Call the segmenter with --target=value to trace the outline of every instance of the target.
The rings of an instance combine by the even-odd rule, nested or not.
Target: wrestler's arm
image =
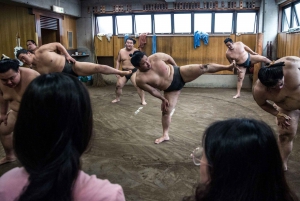
[[[120,70],[121,56],[121,50],[120,50],[117,57],[116,63],[116,67],[114,67],[118,70]]]
[[[2,90],[0,90],[0,126],[3,121],[6,126],[7,124],[7,114],[9,102],[5,100],[4,101],[3,94]]]
[[[136,77],[136,83],[139,88],[150,93],[153,96],[161,100],[162,100],[161,109],[162,112],[167,112],[167,108],[169,107],[169,101],[162,95],[160,91],[146,83],[142,81]]]
[[[54,43],[50,43],[43,45],[37,50],[39,53],[40,54],[44,54],[42,53],[46,51],[51,52],[58,51],[65,56],[68,61],[70,62],[70,61],[74,63],[76,62],[76,60],[70,56],[66,49],[65,48],[61,43],[55,42]]]
[[[264,94],[265,92],[259,88],[260,87],[256,85],[258,84],[257,82],[255,86],[254,86],[252,91],[253,97],[257,104],[264,110],[272,115],[277,117],[278,125],[281,125],[283,129],[284,128],[288,128],[289,125],[290,127],[290,123],[288,122],[291,118],[288,116],[280,112],[276,109],[274,108],[272,104],[267,101]]]
[[[156,53],[154,56],[158,59],[163,60],[161,61],[167,62],[172,65],[177,66],[177,65],[175,61],[170,55],[163,53]]]
[[[244,45],[244,49],[249,53],[253,55],[259,55],[257,53],[252,50],[252,49],[247,46],[248,45],[242,44]]]
[[[67,51],[65,47],[60,43],[54,43],[56,47],[56,51],[57,50],[66,57],[66,60],[69,61],[70,64],[70,62],[75,63],[76,61],[76,60],[70,56],[70,55]]]
[[[226,51],[226,57],[230,64],[231,63],[234,61],[230,58],[232,57],[229,57],[229,56]]]

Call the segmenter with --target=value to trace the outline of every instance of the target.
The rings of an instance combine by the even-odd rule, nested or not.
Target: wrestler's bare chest
[[[277,93],[268,92],[268,94],[267,99],[272,101],[278,105],[280,107],[286,110],[295,110],[300,109],[300,89],[299,89],[292,92],[285,90],[281,90],[279,93],[275,94]]]

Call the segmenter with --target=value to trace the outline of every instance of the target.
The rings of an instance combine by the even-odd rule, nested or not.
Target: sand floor
[[[208,125],[216,120],[238,117],[245,117],[263,120],[276,130],[274,117],[260,109],[253,99],[250,90],[242,90],[242,96],[238,99],[231,99],[235,95],[236,89],[218,89],[184,88],[181,93],[172,121],[170,129],[170,141],[158,145],[154,144],[154,140],[162,135],[161,116],[160,107],[161,101],[146,93],[147,106],[142,106],[134,86],[124,86],[121,102],[113,104],[110,102],[115,98],[114,91],[114,85],[99,88],[88,87],[92,101],[94,116],[94,128],[95,132],[90,151],[82,156],[83,170],[88,173],[97,175],[100,179],[108,179],[113,183],[117,183],[122,186],[127,200],[138,201],[146,201],[155,200],[159,201],[176,200],[181,200],[183,196],[190,195],[199,178],[199,167],[194,165],[189,156],[192,150],[201,143],[202,133]],[[289,169],[286,173],[287,181],[300,198],[300,138],[295,138],[294,147],[288,165]],[[16,166],[20,166],[19,161],[0,166],[0,175]],[[2,147],[0,147],[0,157],[4,156]]]

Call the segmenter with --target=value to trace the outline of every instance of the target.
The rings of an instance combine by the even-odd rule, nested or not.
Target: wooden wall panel
[[[300,57],[300,33],[295,33],[291,34],[287,34],[290,35],[291,38],[290,43],[291,43],[290,46],[290,52],[289,56],[296,56]]]
[[[0,55],[4,54],[10,57],[10,58],[14,58],[14,49],[17,45],[16,40],[16,34],[19,33],[20,39],[20,46],[26,49],[26,40],[31,39],[35,40],[35,23],[33,15],[28,14],[28,9],[26,8],[14,6],[13,5],[1,4],[0,9],[1,28],[0,47]]]
[[[287,37],[286,35],[288,34],[284,33],[278,33],[277,38],[277,57],[280,58],[286,56],[286,39],[287,41],[286,37]]]
[[[247,34],[249,35],[244,34],[243,35],[237,36],[236,37],[236,41],[241,41],[250,48],[254,51],[256,52],[257,51],[256,48],[257,50],[256,45],[256,34]]]
[[[118,55],[118,54],[120,50],[121,49],[125,47],[125,44],[124,37],[113,36],[114,39],[113,40],[114,44],[112,45],[114,46],[113,52],[114,68],[116,63],[116,62]],[[137,48],[137,46],[135,43],[135,47]]]
[[[277,57],[280,58],[286,56],[296,56],[300,57],[300,33],[278,33],[277,36]]]
[[[94,41],[95,45],[95,52],[96,56],[114,56],[114,48],[113,46],[114,42],[114,38],[111,38],[109,42],[105,36],[102,36],[102,42],[96,35]]]
[[[291,47],[293,42],[292,39],[292,34],[287,34],[286,37],[286,50],[285,54],[287,54],[284,56],[291,56],[292,54],[292,48]]]
[[[63,26],[63,31],[62,42],[63,46],[67,48],[68,49],[77,49],[77,37],[76,22],[76,18],[74,17],[69,16],[65,15],[64,18],[63,22],[62,20]],[[73,47],[71,48],[68,47],[68,32],[72,32],[73,34]]]
[[[193,36],[157,36],[156,45],[156,52],[163,52],[171,55],[179,66],[190,64],[204,64],[208,63],[229,64],[227,60],[225,55],[227,48],[224,43],[224,39],[229,36],[210,36],[208,45],[204,45],[202,40],[200,47],[194,48],[194,40]],[[96,56],[113,56],[115,62],[117,57],[119,50],[124,47],[124,37],[113,36],[113,44],[109,44],[104,36],[101,43],[99,39],[95,38]],[[234,34],[230,36],[233,40],[237,39],[248,45],[251,49],[255,50],[256,42],[256,34],[250,34],[248,35],[242,35],[236,38]],[[146,40],[146,44],[143,50],[147,55],[152,55],[152,36],[147,36]],[[233,71],[221,71],[216,74],[233,74]],[[138,43],[139,38],[135,38],[137,41],[136,48],[138,48],[139,41]]]

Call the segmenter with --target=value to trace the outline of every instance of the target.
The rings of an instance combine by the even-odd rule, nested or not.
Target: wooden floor
[[[201,143],[202,133],[208,125],[216,120],[222,120],[235,117],[245,117],[263,120],[276,130],[274,117],[260,109],[254,101],[250,90],[243,90],[241,98],[237,99],[231,99],[235,95],[236,89],[218,89],[184,88],[180,96],[172,121],[170,131],[170,141],[158,145],[154,145],[154,140],[162,135],[161,116],[160,107],[161,101],[146,93],[146,100],[148,104],[144,106],[140,105],[140,100],[133,86],[124,86],[121,102],[112,105],[111,100],[115,99],[114,90],[114,85],[100,88],[88,87],[92,100],[94,116],[94,125],[95,135],[89,152],[82,157],[83,170],[90,174],[95,174],[102,179],[108,179],[114,183],[119,183],[124,189],[126,200],[143,201],[155,200],[160,201],[173,200],[181,200],[183,196],[191,194],[192,190],[199,179],[199,167],[194,165],[189,156],[192,150]],[[286,174],[287,179],[293,190],[300,196],[300,137],[295,139],[293,151],[290,157]],[[14,167],[21,165],[17,162],[0,166],[0,175]],[[3,157],[3,150],[0,150],[0,156]]]

